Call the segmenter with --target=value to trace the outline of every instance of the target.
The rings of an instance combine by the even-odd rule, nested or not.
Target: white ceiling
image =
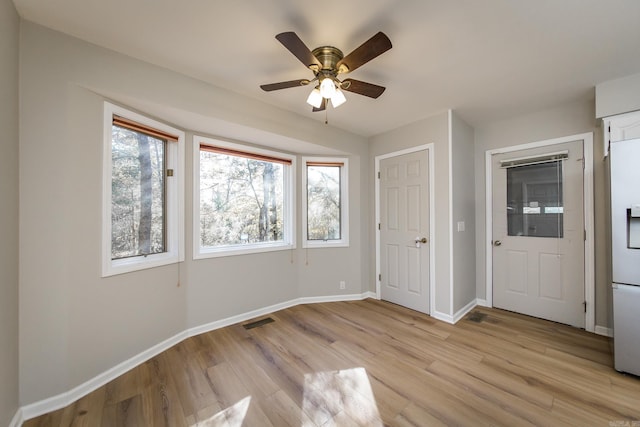
[[[452,108],[473,126],[569,102],[593,98],[593,88],[598,83],[640,72],[640,0],[447,0],[219,0],[13,0],[23,18],[94,43],[323,122],[325,113],[312,113],[305,101],[311,87],[292,88],[266,93],[259,88],[260,84],[313,77],[311,73],[273,37],[282,31],[295,31],[310,49],[324,45],[334,45],[347,54],[378,31],[386,33],[394,44],[392,49],[350,74],[352,78],[386,86],[386,92],[376,100],[350,93],[346,104],[328,112],[331,125],[365,136],[378,134]]]

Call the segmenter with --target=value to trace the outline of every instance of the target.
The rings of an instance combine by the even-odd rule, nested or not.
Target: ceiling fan
[[[306,102],[314,107],[312,111],[325,111],[329,99],[334,109],[346,101],[343,91],[347,91],[377,99],[385,91],[385,87],[349,78],[342,81],[338,79],[338,75],[351,72],[390,49],[392,45],[388,37],[380,31],[345,57],[340,49],[330,46],[321,46],[311,51],[294,32],[284,32],[276,35],[276,39],[307,67],[315,74],[313,79],[302,79],[262,85],[260,87],[265,91],[271,91],[317,83]]]

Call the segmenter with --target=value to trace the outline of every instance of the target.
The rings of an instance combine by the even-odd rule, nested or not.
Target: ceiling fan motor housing
[[[322,46],[313,50],[312,53],[322,65],[322,70],[319,71],[325,75],[329,75],[336,77],[338,73],[343,73],[349,71],[343,64],[338,70],[337,64],[344,56],[341,50],[332,46]]]

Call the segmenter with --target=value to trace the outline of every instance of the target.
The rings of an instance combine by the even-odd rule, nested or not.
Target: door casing
[[[485,273],[485,302],[488,307],[493,307],[493,252],[492,248],[493,224],[491,161],[493,155],[533,148],[555,145],[578,140],[582,140],[584,149],[583,198],[584,225],[585,229],[584,278],[586,308],[585,317],[585,331],[595,332],[595,283],[594,208],[593,155],[593,133],[584,133],[519,145],[485,151],[485,254],[486,258]]]
[[[381,272],[380,257],[380,232],[378,225],[380,222],[380,183],[378,176],[380,169],[380,161],[389,158],[424,150],[428,151],[429,183],[429,215],[430,219],[428,240],[429,250],[429,313],[435,312],[435,273],[434,268],[435,234],[434,230],[435,224],[434,181],[434,144],[430,143],[394,152],[381,155],[375,157],[375,224],[376,246],[376,274],[375,278],[376,288],[376,298],[381,299],[381,284],[379,278]]]

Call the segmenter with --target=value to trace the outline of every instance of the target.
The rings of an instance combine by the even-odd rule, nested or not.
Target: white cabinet
[[[610,144],[619,141],[634,139],[640,138],[640,111],[636,111],[603,118],[604,144],[604,156],[608,156]]]

